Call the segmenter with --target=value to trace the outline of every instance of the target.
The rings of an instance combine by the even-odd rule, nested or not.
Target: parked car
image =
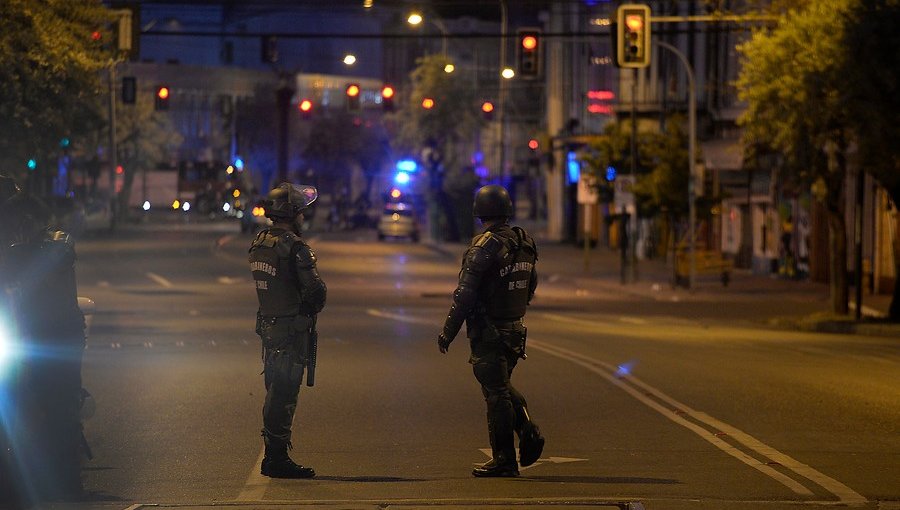
[[[389,237],[398,238],[408,238],[413,242],[418,242],[420,237],[419,227],[416,217],[415,212],[409,204],[403,203],[388,203],[383,210],[377,225],[377,232],[379,241],[384,240]]]

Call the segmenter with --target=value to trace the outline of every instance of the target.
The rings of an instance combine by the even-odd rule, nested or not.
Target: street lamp
[[[450,73],[454,72],[455,68],[454,64],[450,63],[449,63],[445,65],[444,69],[445,73],[451,74]]]
[[[505,67],[501,72],[501,76],[505,79],[511,79],[516,76],[515,75],[515,71],[511,68],[509,67]]]
[[[438,20],[429,18],[428,21],[430,22],[441,31],[442,54],[447,57],[447,31],[443,24]],[[407,17],[407,23],[413,26],[419,26],[425,19],[419,12],[413,12]],[[451,73],[452,71],[446,71],[446,67],[445,72]]]
[[[354,64],[357,60],[354,54],[348,54],[344,56],[343,61],[344,64],[349,66]]]

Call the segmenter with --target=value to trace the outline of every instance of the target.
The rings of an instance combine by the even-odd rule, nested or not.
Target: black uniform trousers
[[[511,385],[511,376],[522,351],[524,338],[524,327],[512,329],[499,329],[489,328],[477,337],[470,339],[472,353],[470,359],[474,374],[481,387],[485,399],[489,434],[494,454],[501,452],[509,454],[514,448],[514,433],[520,431],[526,420],[527,403],[525,397]]]
[[[265,439],[290,446],[292,421],[297,407],[299,392],[306,362],[307,338],[308,332],[300,328],[293,317],[279,318],[272,321],[263,320],[260,335],[263,339],[264,375],[265,387],[267,391],[263,409],[263,434]]]

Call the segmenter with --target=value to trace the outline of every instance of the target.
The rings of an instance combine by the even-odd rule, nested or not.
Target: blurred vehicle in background
[[[415,213],[410,204],[404,203],[387,203],[383,210],[377,225],[377,230],[378,240],[382,241],[389,237],[396,238],[408,238],[413,242],[418,242],[420,238],[419,228]]]
[[[241,230],[242,233],[255,233],[260,230],[268,227],[272,225],[272,221],[265,216],[264,200],[258,200],[247,203],[243,208],[237,210],[236,217],[240,220]]]

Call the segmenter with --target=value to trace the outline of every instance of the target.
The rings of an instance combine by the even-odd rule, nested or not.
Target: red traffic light
[[[163,100],[168,99],[170,92],[168,87],[162,86],[164,87],[159,87],[157,91],[157,96],[158,98]]]
[[[625,18],[625,23],[629,30],[636,31],[640,30],[643,26],[644,22],[643,20],[643,16],[639,15],[627,15]]]
[[[537,150],[539,146],[539,142],[535,139],[531,139],[530,141],[529,139],[528,145],[529,149],[533,150]]]
[[[493,112],[494,108],[494,104],[489,101],[485,101],[482,106],[482,111],[485,113],[489,113]]]
[[[358,85],[354,84],[351,84],[347,86],[346,91],[347,96],[352,97],[357,97],[360,93],[360,89]]]
[[[91,40],[94,41],[99,41],[102,37],[102,33],[98,30],[96,30],[91,33]]]
[[[537,38],[533,35],[525,35],[521,40],[522,47],[526,50],[534,50],[537,46]]]
[[[299,104],[298,107],[301,112],[310,112],[313,106],[311,101],[307,99],[303,99]]]
[[[382,97],[386,99],[389,99],[393,97],[395,93],[394,89],[390,86],[384,86],[382,90]]]

